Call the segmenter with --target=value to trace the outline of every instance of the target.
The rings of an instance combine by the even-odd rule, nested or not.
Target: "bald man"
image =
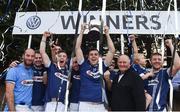
[[[109,75],[105,74],[105,79],[110,86],[111,87],[112,95],[112,102],[111,107],[112,111],[141,111],[145,110],[145,101],[144,88],[143,81],[139,75],[130,69],[130,60],[128,56],[126,55],[123,55],[119,56],[117,63],[119,70],[116,74],[115,76],[116,76],[113,80],[112,84],[109,77]]]
[[[5,110],[12,111],[31,111],[30,107],[32,98],[32,89],[33,81],[32,79],[33,75],[33,71],[32,66],[34,59],[35,55],[35,51],[32,49],[26,49],[23,56],[23,62],[16,67],[11,68],[8,72],[6,78],[6,93],[7,105],[5,109]]]

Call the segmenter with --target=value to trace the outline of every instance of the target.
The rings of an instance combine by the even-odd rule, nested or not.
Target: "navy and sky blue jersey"
[[[34,74],[33,79],[33,84],[32,99],[32,104],[33,106],[44,105],[44,99],[46,86],[43,82],[43,78],[44,72],[48,72],[44,69],[46,68],[39,69],[35,69],[37,68],[33,67],[33,76]]]
[[[161,111],[165,109],[167,105],[167,101],[169,89],[170,87],[168,82],[169,76],[167,72],[167,69],[162,69],[158,72],[154,74],[156,75],[153,77],[149,77],[149,78],[145,80],[145,88],[147,91],[152,97],[153,98],[148,110],[153,111]]]
[[[72,70],[71,79],[71,81],[72,85],[70,91],[70,98],[69,99],[70,103],[78,103],[79,101],[80,86],[80,75],[79,71],[76,71]]]
[[[59,70],[57,66],[51,62],[51,63],[48,69],[48,84],[46,89],[45,102],[47,102],[51,101],[52,98],[56,98],[58,97],[58,93],[60,89],[59,101],[64,103],[66,88],[68,77],[68,72],[67,68]]]
[[[31,105],[32,97],[32,92],[33,82],[32,78],[33,76],[33,72],[32,67],[28,68],[25,67],[23,63],[20,64],[16,67],[11,68],[8,72],[6,78],[6,82],[9,83],[13,83],[15,85],[14,88],[14,102],[15,104],[19,104],[22,103],[30,106]]]
[[[98,69],[98,65],[92,66],[89,62],[88,60],[84,60],[84,61],[80,66],[80,74],[81,80],[80,97],[80,101],[97,102],[102,102],[102,92],[101,83],[100,74]],[[104,63],[103,61],[103,71],[104,73],[107,68]]]

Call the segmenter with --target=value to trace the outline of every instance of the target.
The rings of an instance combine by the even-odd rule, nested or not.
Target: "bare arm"
[[[140,77],[144,80],[150,78],[148,77],[153,77],[154,75],[153,70],[149,70],[151,71],[146,73],[142,76]]]
[[[59,51],[63,49],[61,47],[54,44],[54,43],[50,46],[51,50],[51,57],[53,62],[56,63],[57,62],[56,57],[55,57],[58,52]]]
[[[47,37],[51,36],[50,35],[50,32],[44,32],[43,37],[42,35],[42,39],[40,45],[40,53],[43,59],[43,64],[44,62],[45,67],[49,67],[50,63],[50,60],[45,50],[46,50],[46,41]]]
[[[109,29],[106,25],[104,28],[104,30],[107,40],[107,42],[109,50],[105,58],[105,61],[108,66],[110,65],[112,60],[115,53],[115,48],[113,43],[109,34]]]
[[[180,68],[180,59],[178,54],[176,53],[178,52],[175,52],[174,63],[172,69],[172,75],[174,76]],[[167,47],[169,47],[171,52],[171,54],[173,54],[174,48],[173,43],[172,45],[172,40],[171,39],[167,39],[165,42]]]
[[[136,38],[135,35],[130,35],[129,38],[132,44],[133,52],[134,53],[133,56],[134,54],[133,59],[134,62],[132,63],[137,64],[139,63],[139,58],[138,49],[135,38]]]
[[[83,35],[85,28],[84,29],[84,24],[81,25],[81,30],[79,35],[76,41],[75,52],[77,59],[78,63],[80,64],[80,63],[84,58],[83,53],[81,47]]]
[[[12,62],[11,62],[9,66],[9,67],[13,68],[11,67],[16,67],[20,62],[16,60]]]
[[[130,35],[129,37],[132,43],[133,51],[134,49],[134,54],[137,54],[138,53],[138,49],[135,38],[136,38],[135,35]]]
[[[6,82],[6,95],[5,93],[6,97],[6,98],[8,106],[9,111],[15,111],[14,98],[14,86],[16,86],[12,83]]]
[[[47,71],[44,71],[43,74],[43,84],[47,84]]]

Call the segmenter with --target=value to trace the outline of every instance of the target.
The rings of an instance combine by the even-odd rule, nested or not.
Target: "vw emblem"
[[[32,16],[30,17],[29,17],[26,23],[26,25],[29,29],[33,30],[38,28],[39,27],[41,23],[41,19],[37,16]]]

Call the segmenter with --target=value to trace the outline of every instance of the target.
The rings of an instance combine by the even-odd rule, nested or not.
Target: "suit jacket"
[[[118,83],[119,74],[118,76],[114,78],[112,85],[112,102],[111,106],[112,111],[141,111],[145,110],[145,98],[144,89],[144,85],[143,81],[139,75],[130,69],[126,71],[124,75]],[[117,73],[120,74],[120,73],[121,72]]]

